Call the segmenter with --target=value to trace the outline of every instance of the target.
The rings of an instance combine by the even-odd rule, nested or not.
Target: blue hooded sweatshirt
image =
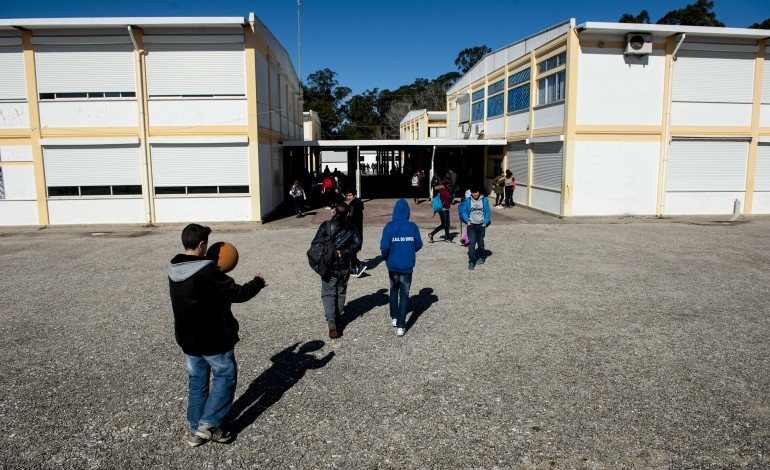
[[[399,199],[395,204],[392,217],[392,221],[387,223],[383,230],[380,246],[382,256],[386,259],[386,265],[389,271],[404,273],[412,273],[415,265],[416,253],[423,245],[417,225],[409,221],[410,213],[409,205],[405,199]]]

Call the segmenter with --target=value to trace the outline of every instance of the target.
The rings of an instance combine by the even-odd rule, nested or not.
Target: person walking
[[[405,319],[408,308],[409,291],[411,286],[413,270],[416,260],[416,252],[420,250],[423,245],[417,225],[409,220],[410,210],[407,201],[400,198],[394,205],[392,220],[386,224],[383,230],[380,245],[381,254],[386,261],[390,283],[390,316],[392,326],[396,328],[396,336],[403,336],[406,330]]]
[[[455,198],[458,190],[457,181],[457,174],[449,167],[447,173],[446,178],[450,183],[448,190],[454,202],[454,198]]]
[[[346,198],[348,206],[348,220],[356,228],[362,245],[363,241],[363,219],[364,203],[357,196],[357,189],[353,188],[347,191]],[[361,262],[358,258],[357,253],[353,253],[351,256],[351,274],[357,278],[358,278],[363,274],[366,269],[366,265]]]
[[[327,224],[335,250],[334,268],[331,275],[327,278],[321,278],[321,298],[328,327],[329,338],[339,338],[341,334],[341,317],[345,303],[347,287],[350,275],[350,268],[351,256],[361,249],[361,240],[355,227],[347,220],[348,212],[348,206],[344,203],[340,203],[334,206],[332,219],[320,225],[313,241],[321,240],[327,229]]]
[[[243,303],[255,297],[267,284],[258,272],[251,281],[241,285],[236,284],[232,278],[221,272],[215,263],[205,257],[211,228],[195,224],[188,224],[181,235],[184,253],[175,256],[168,265],[169,290],[174,318],[175,339],[184,353],[189,381],[187,417],[189,424],[187,439],[189,446],[196,447],[208,441],[226,443],[231,442],[235,435],[219,427],[232,406],[237,382],[237,366],[233,347],[239,340],[239,324],[232,314],[231,303]]]
[[[459,218],[462,222],[467,224],[468,244],[468,254],[469,262],[468,269],[473,270],[477,264],[484,264],[486,255],[484,243],[485,233],[486,228],[490,225],[491,214],[487,198],[481,195],[480,189],[477,187],[471,188],[471,197],[464,200],[458,207]]]
[[[415,172],[411,179],[411,186],[414,203],[417,204],[419,200],[420,196],[420,179],[419,172]]]
[[[307,198],[302,184],[297,180],[295,180],[289,191],[290,196],[293,198],[295,213],[297,218],[302,218],[302,207],[304,202]]]
[[[445,179],[442,184],[440,184],[434,187],[434,198],[438,196],[440,199],[442,206],[442,210],[437,211],[440,217],[441,224],[428,234],[429,242],[434,244],[434,235],[444,228],[445,235],[444,238],[444,242],[449,243],[453,243],[449,236],[450,221],[449,210],[452,204],[452,199],[446,187],[450,184],[449,180]]]
[[[493,190],[496,196],[495,207],[502,208],[501,203],[504,199],[505,177],[505,173],[501,171],[500,175],[496,177],[493,181]]]
[[[513,193],[516,186],[516,182],[514,176],[510,170],[506,170],[505,175],[504,181],[505,199],[505,208],[508,209],[514,206],[513,197]]]

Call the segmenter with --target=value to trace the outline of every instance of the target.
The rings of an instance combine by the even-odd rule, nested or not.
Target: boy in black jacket
[[[192,223],[182,231],[182,242],[186,252],[173,257],[168,267],[169,286],[174,319],[176,341],[184,352],[189,379],[189,388],[187,417],[189,422],[188,445],[195,447],[209,440],[222,443],[230,442],[235,436],[219,427],[232,406],[237,380],[237,366],[234,354],[234,346],[239,340],[238,333],[239,325],[231,311],[231,303],[246,302],[258,294],[267,284],[258,272],[252,280],[241,286],[235,283],[233,279],[221,272],[213,261],[205,258],[211,228]],[[209,374],[213,377],[209,389]]]

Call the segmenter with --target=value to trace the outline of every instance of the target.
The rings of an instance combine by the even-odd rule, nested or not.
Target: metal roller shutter
[[[150,43],[146,45],[147,55],[147,70],[148,92],[151,97],[188,95],[195,96],[245,96],[245,58],[244,45],[240,43],[208,43],[204,44],[192,43]]]
[[[671,142],[669,156],[666,187],[666,191],[700,191],[704,192],[727,191],[745,191],[746,169],[749,143],[744,141],[686,140]]]
[[[16,45],[0,46],[0,99],[27,99],[23,53],[21,45]]]
[[[708,51],[700,51],[691,50],[680,52],[674,67],[673,101],[710,102],[751,103],[753,98],[753,82],[755,54],[740,52]]]
[[[557,142],[553,143],[540,143],[534,144],[533,167],[533,186],[537,186],[561,192],[562,187],[562,175],[563,157],[562,152],[563,146],[562,142]]]
[[[470,97],[466,94],[462,94],[457,98],[457,102],[459,119],[459,123],[465,123],[470,121]]]
[[[120,185],[141,185],[141,171],[139,147],[135,145],[121,146],[43,147],[46,182],[47,186],[97,186]]]
[[[241,144],[173,145],[153,144],[152,149],[152,159],[154,186],[159,187],[182,186],[236,186],[249,185],[248,146]]]
[[[35,59],[38,88],[38,93],[114,92],[136,92],[133,50],[131,44],[79,44],[63,45],[37,44],[35,48]]]
[[[770,104],[770,54],[765,56],[764,63],[763,71],[762,94],[761,102],[766,104]]]
[[[770,191],[770,143],[759,143],[757,151],[757,155],[755,179],[755,191]]]
[[[528,185],[529,179],[529,171],[528,144],[522,142],[509,144],[507,150],[509,167],[516,179],[517,185]]]

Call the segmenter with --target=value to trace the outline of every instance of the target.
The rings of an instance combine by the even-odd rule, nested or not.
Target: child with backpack
[[[441,224],[428,234],[429,242],[434,244],[434,235],[442,229],[445,231],[444,242],[449,243],[453,243],[449,236],[450,219],[449,214],[449,210],[452,204],[452,198],[447,188],[451,183],[449,180],[445,179],[442,184],[440,184],[434,187],[434,193],[432,201],[434,212],[434,216],[437,212],[440,216]]]
[[[298,180],[295,180],[289,191],[290,196],[293,198],[296,217],[301,219],[302,215],[302,207],[304,202],[307,198],[302,185]]]

